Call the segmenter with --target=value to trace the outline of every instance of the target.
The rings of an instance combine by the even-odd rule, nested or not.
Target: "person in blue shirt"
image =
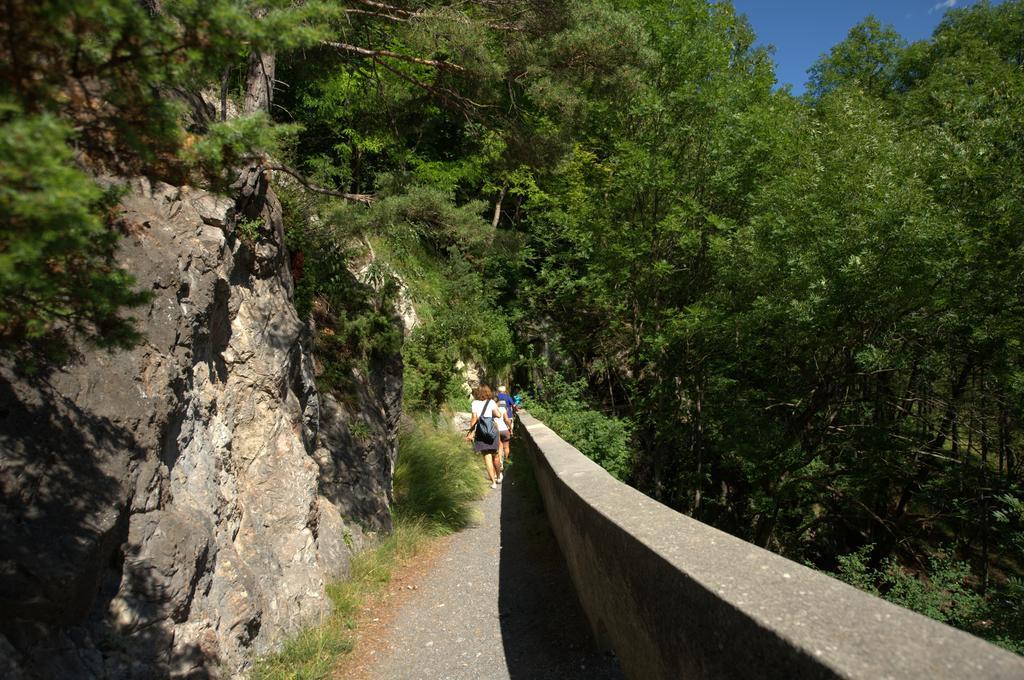
[[[514,428],[515,406],[515,401],[512,396],[509,395],[505,385],[498,386],[498,393],[496,397],[497,401],[505,406],[507,415],[512,422],[513,420],[513,430]]]

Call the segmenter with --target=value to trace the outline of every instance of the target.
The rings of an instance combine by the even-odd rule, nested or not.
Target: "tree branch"
[[[381,57],[391,58],[412,63],[419,64],[441,69],[448,69],[463,72],[467,71],[464,67],[450,62],[427,59],[405,55],[385,50],[374,50],[334,41],[323,41],[322,44],[336,49],[377,59]]]
[[[366,10],[351,8],[347,8],[343,11],[347,14],[355,14],[388,20],[396,22],[407,23],[413,18],[411,17],[403,17]]]
[[[355,0],[359,3],[380,10],[396,14],[400,14],[412,17],[417,17],[420,13],[400,8],[396,6],[390,5],[372,0]]]
[[[404,73],[385,61],[375,57],[373,57],[374,62],[396,76],[415,86],[420,88],[431,94],[441,98],[444,101],[451,104],[465,113],[468,117],[470,106],[477,108],[483,108],[487,105],[480,104],[447,89],[440,89],[422,82]]]
[[[267,164],[263,166],[269,170],[278,171],[283,172],[293,177],[308,190],[315,192],[369,205],[375,201],[375,196],[371,194],[355,194],[336,191],[315,185],[300,173],[296,170],[288,166],[277,164]]]

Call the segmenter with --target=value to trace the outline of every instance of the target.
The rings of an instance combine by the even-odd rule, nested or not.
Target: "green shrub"
[[[874,546],[869,544],[852,553],[838,557],[837,578],[856,587],[893,603],[985,638],[1005,648],[1019,653],[1024,651],[1024,633],[1021,614],[1024,610],[1024,581],[1014,578],[992,589],[987,598],[972,589],[969,584],[971,573],[969,565],[942,552],[930,556],[927,569],[920,573],[912,572],[891,559],[884,560],[879,570],[869,566],[869,556]]]
[[[286,244],[295,259],[293,274],[296,279],[294,298],[296,310],[303,319],[313,317],[315,323],[314,352],[323,368],[316,381],[319,389],[333,392],[340,397],[352,392],[353,371],[357,370],[365,375],[374,361],[387,358],[401,350],[403,336],[394,314],[394,303],[398,289],[397,281],[385,267],[380,267],[372,286],[353,275],[358,256],[365,256],[360,243],[338,223],[320,218],[322,204],[295,190],[283,185],[279,193],[282,200],[286,233]]]
[[[881,573],[882,588],[886,600],[923,614],[931,618],[962,628],[968,628],[984,616],[986,605],[984,598],[970,589],[966,584],[971,572],[968,563],[955,560],[946,554],[941,553],[930,557],[927,571],[920,575],[911,572],[891,560],[884,561]]]
[[[497,290],[477,273],[457,265],[437,265],[446,278],[437,295],[438,299],[404,346],[405,372],[405,403],[408,409],[434,410],[446,403],[451,396],[460,395],[463,377],[456,368],[458,360],[474,361],[485,367],[490,374],[500,374],[512,364],[514,344],[506,315],[492,301],[498,298]]]
[[[832,574],[841,580],[862,590],[877,596],[880,594],[876,586],[878,579],[878,573],[869,567],[869,557],[874,544],[867,544],[855,552],[845,555],[838,556],[838,574]]]
[[[1006,582],[996,587],[990,597],[992,622],[990,631],[984,636],[989,640],[1009,650],[1024,655],[1024,579],[1017,577],[1009,577]]]
[[[630,444],[632,424],[629,420],[607,416],[589,407],[582,396],[585,389],[585,382],[569,383],[558,374],[552,374],[545,382],[541,398],[527,396],[523,403],[533,416],[542,421],[581,452],[599,464],[617,479],[624,480],[629,479],[635,454]]]

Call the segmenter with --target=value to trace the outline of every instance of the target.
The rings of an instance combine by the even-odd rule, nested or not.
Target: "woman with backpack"
[[[503,480],[503,474],[501,458],[498,452],[500,444],[497,422],[502,416],[494,399],[490,387],[482,383],[474,392],[474,400],[471,405],[472,416],[466,440],[474,442],[474,450],[483,454],[492,490]],[[506,416],[504,423],[508,424]]]

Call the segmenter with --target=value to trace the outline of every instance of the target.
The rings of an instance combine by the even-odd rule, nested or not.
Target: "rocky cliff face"
[[[0,675],[63,678],[229,677],[327,609],[324,581],[346,574],[350,554],[365,540],[365,530],[387,529],[402,364],[398,357],[373,368],[360,393],[342,402],[317,394],[308,330],[291,305],[291,278],[282,244],[279,204],[257,174],[250,173],[237,202],[189,188],[132,180],[119,218],[125,233],[120,260],[155,297],[138,316],[146,341],[133,351],[112,354],[88,349],[76,363],[44,377],[21,378],[7,365],[0,372]],[[255,243],[234,233],[241,218],[259,227]]]

